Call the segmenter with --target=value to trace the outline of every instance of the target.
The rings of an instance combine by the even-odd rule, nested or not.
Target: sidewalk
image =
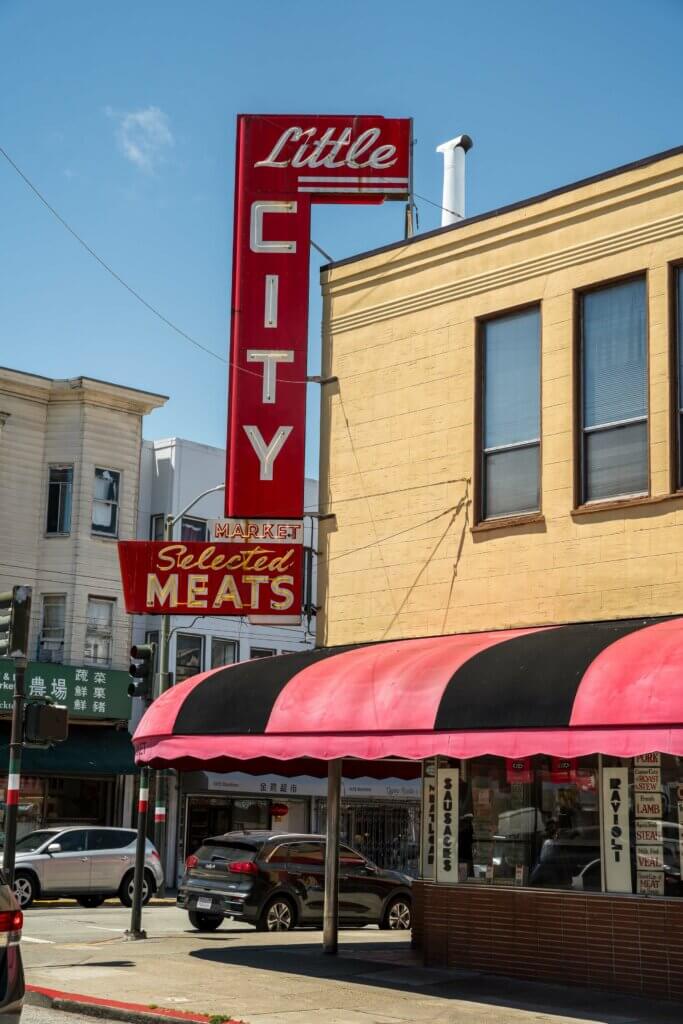
[[[683,1006],[574,988],[518,982],[470,972],[448,972],[421,967],[405,935],[390,935],[371,929],[343,932],[339,957],[327,957],[321,951],[319,930],[266,935],[227,924],[215,934],[201,935],[185,929],[183,921],[160,907],[156,915],[172,925],[143,942],[126,942],[118,935],[81,940],[35,946],[34,963],[27,965],[27,981],[34,986],[83,995],[96,1000],[115,1000],[147,1009],[220,1016],[257,1024],[470,1024],[681,1024]],[[117,930],[103,924],[89,926],[104,932]]]

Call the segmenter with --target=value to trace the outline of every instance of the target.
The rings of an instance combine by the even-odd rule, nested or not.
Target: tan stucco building
[[[398,640],[355,654],[366,671],[355,700],[390,754],[424,750],[420,878],[413,883],[413,939],[427,963],[683,998],[683,582],[683,146],[564,188],[323,268],[324,317],[318,644],[329,647]]]
[[[323,375],[340,381],[324,389],[321,448],[321,511],[335,515],[322,536],[319,642],[327,644],[565,622],[679,613],[683,602],[683,501],[676,449],[675,263],[683,258],[683,152],[679,149],[414,239],[324,268]],[[580,486],[579,318],[582,291],[636,274],[645,285],[647,482],[632,495],[585,501]],[[481,501],[481,333],[484,320],[523,307],[537,307],[540,324],[540,501],[530,513],[484,518]]]

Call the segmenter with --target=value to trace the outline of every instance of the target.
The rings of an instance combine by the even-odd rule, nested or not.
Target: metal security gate
[[[348,843],[379,866],[403,872],[413,877],[419,876],[420,801],[404,801],[397,803],[385,800],[342,800],[341,811],[341,836],[343,841]],[[326,800],[318,800],[317,805],[317,831],[324,832],[326,827]]]

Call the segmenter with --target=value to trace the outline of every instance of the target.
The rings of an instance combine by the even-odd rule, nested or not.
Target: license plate
[[[212,898],[199,897],[197,901],[197,909],[202,910],[212,910]]]

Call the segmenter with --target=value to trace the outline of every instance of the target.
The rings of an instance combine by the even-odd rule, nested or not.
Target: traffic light
[[[47,701],[32,701],[25,704],[24,721],[24,742],[29,745],[48,747],[55,743],[62,742],[68,738],[68,711],[65,706],[57,705]]]
[[[150,704],[153,699],[153,680],[156,651],[157,644],[153,643],[139,645],[133,645],[130,650],[131,663],[129,669],[129,673],[132,678],[127,691],[129,696],[141,698]]]
[[[32,588],[24,586],[14,586],[12,590],[0,594],[0,658],[27,658],[31,607]]]

